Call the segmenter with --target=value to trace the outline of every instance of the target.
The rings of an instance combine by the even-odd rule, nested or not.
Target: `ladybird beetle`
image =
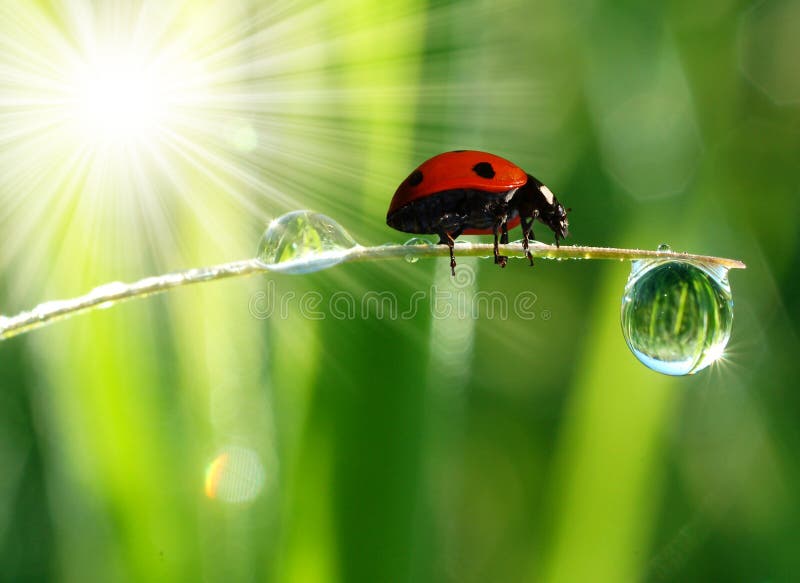
[[[451,272],[455,274],[454,241],[461,234],[494,234],[494,262],[504,268],[508,258],[499,254],[498,243],[508,243],[508,230],[521,224],[523,233],[523,246],[532,266],[533,258],[529,250],[529,240],[533,238],[533,222],[537,219],[554,231],[557,247],[560,239],[568,236],[568,212],[545,185],[510,161],[492,154],[471,150],[457,150],[440,154],[425,161],[402,182],[393,196],[387,215],[387,225],[400,231],[417,234],[434,234],[439,236],[439,244],[449,245]]]

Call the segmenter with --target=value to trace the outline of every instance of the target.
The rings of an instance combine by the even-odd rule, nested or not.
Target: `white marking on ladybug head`
[[[552,205],[554,201],[554,195],[547,186],[543,185],[538,188],[545,198],[546,202],[550,205]]]

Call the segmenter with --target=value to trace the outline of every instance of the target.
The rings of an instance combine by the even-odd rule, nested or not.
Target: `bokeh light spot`
[[[642,201],[681,195],[696,174],[702,159],[702,146],[690,85],[673,39],[666,35],[646,40],[635,35],[619,42],[609,38],[607,47],[599,47],[597,55],[592,58],[592,70],[589,96],[594,114],[605,171],[633,198]],[[615,79],[615,83],[607,83],[608,78]]]
[[[239,127],[235,130],[232,140],[235,146],[239,151],[246,152],[250,152],[256,149],[259,144],[259,139],[258,134],[251,124],[247,124]]]
[[[688,99],[677,89],[671,94],[660,89],[652,91],[645,91],[622,103],[601,121],[601,130],[605,147],[605,165],[610,175],[634,197],[640,199],[652,199],[681,194],[696,172],[700,151],[700,144]]]
[[[800,101],[800,77],[797,73],[797,63],[800,56],[800,3],[795,1],[777,0],[765,0],[748,11],[743,17],[739,34],[740,60],[740,68],[745,77],[769,96],[777,104],[788,104]]]
[[[231,446],[222,450],[208,465],[205,478],[205,494],[208,498],[230,503],[243,503],[252,501],[259,496],[263,489],[266,477],[264,467],[258,454],[250,449],[241,447]]]

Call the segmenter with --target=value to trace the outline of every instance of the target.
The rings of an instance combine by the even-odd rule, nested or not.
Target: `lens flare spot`
[[[264,486],[266,476],[264,467],[257,453],[249,449],[240,447],[227,447],[222,451],[211,461],[206,470],[205,483],[205,495],[210,499],[218,500],[229,503],[244,503],[252,501],[259,496]]]

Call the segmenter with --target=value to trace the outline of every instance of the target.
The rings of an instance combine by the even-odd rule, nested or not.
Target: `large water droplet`
[[[413,237],[404,243],[405,246],[428,246],[432,244],[431,242],[423,238]],[[405,260],[410,263],[417,263],[419,259],[418,257],[412,254],[405,255]]]
[[[625,289],[621,313],[623,333],[630,349],[641,362],[653,370],[670,375],[694,374],[721,358],[730,336],[733,314],[733,302],[726,269],[681,261],[635,261]]]
[[[262,237],[258,247],[257,259],[268,269],[287,273],[298,274],[314,272],[334,266],[344,260],[349,250],[358,245],[347,231],[334,220],[325,215],[304,210],[288,213],[272,221]]]

